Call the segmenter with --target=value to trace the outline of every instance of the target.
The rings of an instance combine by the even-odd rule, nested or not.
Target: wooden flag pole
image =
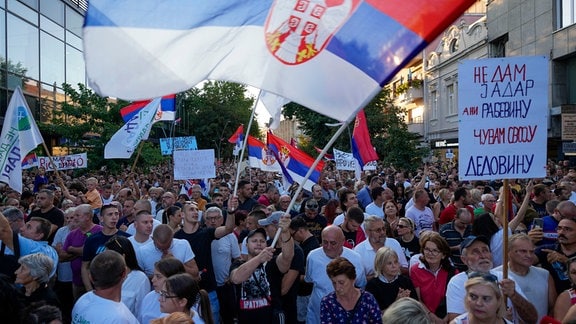
[[[503,239],[502,237],[503,243],[503,261],[502,268],[503,278],[508,278],[508,215],[509,211],[508,209],[510,198],[509,183],[509,179],[503,179],[503,204],[504,208],[502,208],[502,215],[501,215],[503,231]]]
[[[63,180],[59,173],[56,165],[53,160],[53,158],[47,146],[43,139],[42,144],[47,155],[51,164],[54,166],[54,171],[56,175],[57,179]]]
[[[137,162],[141,153],[141,152],[143,145],[143,141],[140,141],[139,146],[136,157],[135,158],[133,164],[131,168],[131,175],[134,172]]]

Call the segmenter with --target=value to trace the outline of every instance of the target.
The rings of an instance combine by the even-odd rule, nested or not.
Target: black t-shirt
[[[267,263],[266,268],[261,264],[248,279],[237,286],[237,295],[236,305],[238,305],[238,324],[247,323],[251,324],[258,323],[273,324],[273,313],[272,286],[276,285],[276,290],[280,290],[281,274],[276,266],[275,257]],[[230,272],[242,265],[246,261],[240,260],[236,260],[231,266]]]
[[[55,207],[43,214],[40,209],[31,212],[28,217],[28,220],[33,217],[38,217],[46,219],[59,228],[64,225],[64,216],[63,212],[59,209]],[[49,245],[51,245],[53,241],[56,231],[55,231],[49,236],[48,241]]]
[[[308,230],[315,236],[319,243],[320,241],[321,243],[321,233],[323,229],[327,226],[327,220],[325,216],[319,214],[312,218],[307,217],[305,213],[301,214],[300,214],[306,222]]]
[[[180,239],[184,239],[188,241],[195,255],[194,259],[200,272],[201,280],[199,284],[200,288],[210,292],[216,290],[217,285],[212,262],[211,248],[211,244],[214,239],[216,239],[215,234],[215,228],[199,228],[197,231],[191,234],[185,233],[182,228],[174,234],[174,238]]]
[[[420,253],[420,247],[419,240],[415,235],[412,240],[408,242],[406,242],[400,237],[397,238],[397,240],[400,244],[405,255],[408,261],[414,255]]]
[[[105,250],[105,245],[113,236],[118,235],[128,237],[131,235],[127,233],[119,230],[117,232],[111,235],[105,235],[101,231],[96,233],[92,235],[87,238],[84,244],[83,250],[82,261],[91,261],[97,255]]]

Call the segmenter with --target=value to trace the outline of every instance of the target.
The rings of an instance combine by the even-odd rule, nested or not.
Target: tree
[[[88,166],[91,170],[97,170],[104,166],[109,170],[117,171],[121,168],[122,164],[131,166],[137,154],[134,154],[130,160],[104,160],[104,147],[114,133],[120,129],[124,123],[118,111],[129,103],[122,101],[115,102],[99,96],[82,84],[78,84],[78,91],[68,84],[63,84],[63,89],[69,101],[61,103],[59,109],[54,109],[50,115],[50,122],[38,124],[41,131],[59,139],[65,139],[70,154],[87,152]],[[164,159],[160,154],[159,148],[151,142],[143,143],[142,155],[147,157],[138,159],[138,166],[144,167],[156,165]]]
[[[233,144],[228,143],[228,139],[236,130],[240,124],[244,124],[246,129],[251,115],[254,99],[246,96],[246,87],[240,84],[221,81],[208,81],[200,88],[193,88],[184,93],[181,105],[186,112],[185,117],[190,130],[190,134],[196,136],[199,149],[206,149],[213,148],[217,158],[230,159],[232,156]],[[260,130],[257,122],[253,122],[250,131],[251,135],[260,137]]]
[[[391,166],[401,169],[414,170],[421,162],[422,157],[427,156],[428,151],[419,147],[418,135],[409,132],[404,120],[405,110],[394,105],[388,91],[385,89],[364,108],[369,131],[373,145],[378,153],[381,163],[385,166]],[[310,143],[302,148],[312,156],[317,156],[314,146],[322,148],[337,131],[337,127],[329,127],[325,124],[339,122],[295,103],[290,103],[284,107],[283,112],[284,116],[289,119],[297,119],[303,132],[310,137]],[[348,132],[344,132],[332,146],[343,151],[351,152],[350,142],[353,131],[353,122],[348,127]]]

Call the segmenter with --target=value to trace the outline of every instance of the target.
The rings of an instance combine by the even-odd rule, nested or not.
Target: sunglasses
[[[487,281],[498,283],[498,277],[490,273],[474,272],[472,272],[468,274],[468,278],[470,279],[479,277]]]

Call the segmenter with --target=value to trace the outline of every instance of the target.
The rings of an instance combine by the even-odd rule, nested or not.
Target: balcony
[[[410,87],[403,93],[399,95],[399,102],[403,103],[404,104],[410,103],[414,103],[419,100],[423,100],[423,91],[422,87],[417,88],[413,87]]]
[[[418,134],[422,136],[424,136],[424,123],[423,123],[420,118],[419,122],[412,122],[407,124],[407,127],[409,132]]]

